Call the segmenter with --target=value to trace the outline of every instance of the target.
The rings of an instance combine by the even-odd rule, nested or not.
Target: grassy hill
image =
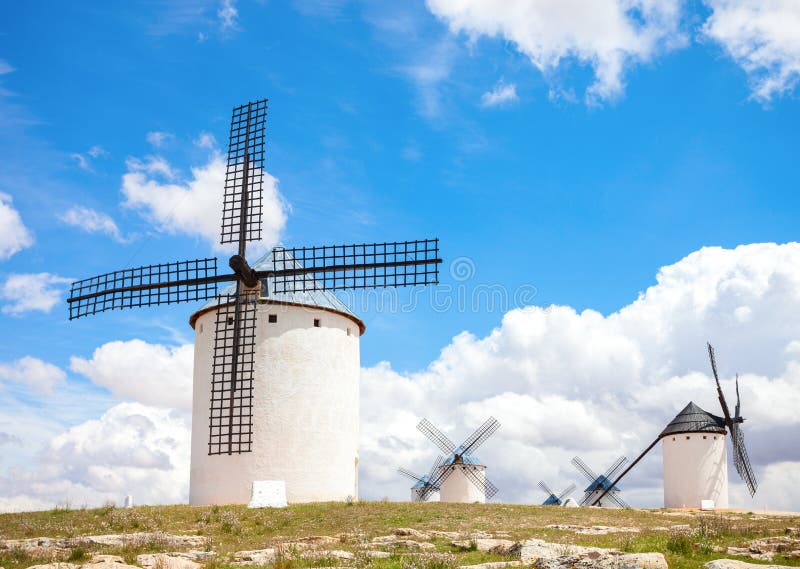
[[[628,552],[663,552],[671,568],[701,567],[708,560],[730,556],[718,550],[730,546],[742,546],[751,539],[784,535],[787,527],[800,527],[800,517],[779,517],[750,513],[745,514],[684,512],[660,510],[624,510],[585,508],[567,508],[498,504],[465,504],[373,502],[298,504],[285,509],[250,510],[242,506],[191,507],[187,506],[160,506],[125,509],[106,507],[98,509],[57,509],[35,513],[0,514],[0,535],[4,540],[41,537],[60,538],[114,533],[155,532],[204,535],[210,538],[208,547],[219,554],[206,565],[211,569],[224,569],[232,552],[265,548],[303,537],[318,535],[340,536],[337,549],[357,551],[367,539],[391,533],[398,528],[469,533],[479,531],[513,540],[536,538],[558,543],[616,548]],[[456,547],[445,536],[430,539],[437,551],[451,555],[428,556],[426,562],[401,548],[385,559],[361,559],[357,565],[377,569],[436,569],[509,559],[501,555],[476,551],[474,546]],[[139,553],[165,551],[158,542],[126,547],[78,547],[57,556],[59,560],[80,563],[94,553],[120,554],[131,564]],[[0,568],[20,569],[52,560],[45,554],[14,548],[3,548],[0,541]],[[571,529],[556,529],[544,527],[552,524],[636,528],[638,532],[625,531],[603,535],[583,535]],[[307,560],[286,558],[277,561],[278,569],[287,569],[334,564],[330,559]],[[779,554],[772,563],[800,566],[800,558],[786,558]]]

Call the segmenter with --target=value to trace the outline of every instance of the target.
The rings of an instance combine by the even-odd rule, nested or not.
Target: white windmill
[[[737,376],[736,381],[737,403],[732,417],[719,381],[713,347],[706,344],[723,416],[713,415],[691,402],[666,426],[659,435],[611,484],[616,485],[658,442],[662,440],[664,499],[664,505],[668,508],[701,508],[704,501],[716,508],[728,508],[728,477],[725,435],[730,433],[731,449],[735,469],[746,485],[751,496],[755,494],[758,483],[749,460],[741,428],[742,419]]]
[[[73,283],[70,298],[70,320],[108,310],[202,300],[213,300],[190,317],[195,334],[190,504],[247,503],[254,481],[284,482],[288,502],[358,499],[359,341],[365,324],[332,294],[332,290],[422,285],[438,283],[438,240],[429,240],[285,249],[278,246],[251,267],[246,260],[246,243],[261,239],[266,99],[233,108],[223,204],[221,242],[238,244],[238,252],[228,260],[233,273],[216,275],[216,259],[201,259],[140,267],[106,274]],[[236,283],[218,295],[217,283]]]
[[[439,455],[428,473],[424,475],[419,475],[409,470],[402,467],[398,468],[398,472],[416,482],[411,488],[411,495],[410,497],[412,502],[436,502],[440,501],[440,489],[439,485],[433,483],[439,472],[439,468],[442,464],[444,460],[443,456]]]
[[[472,453],[480,446],[501,426],[495,418],[491,417],[458,447],[427,419],[423,419],[417,426],[436,446],[449,455],[438,468],[438,473],[430,482],[431,489],[422,490],[424,495],[433,491],[432,488],[439,487],[440,501],[447,502],[482,503],[491,498],[497,493],[498,489],[485,475],[486,466]]]

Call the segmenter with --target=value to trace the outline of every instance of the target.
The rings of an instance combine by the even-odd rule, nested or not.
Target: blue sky
[[[11,369],[25,356],[62,369],[55,383],[93,402],[80,417],[8,380],[1,395],[10,405],[21,398],[65,428],[97,416],[120,398],[71,368],[70,357],[88,358],[105,342],[134,340],[174,347],[192,341],[188,305],[107,314],[68,323],[65,280],[148,263],[220,255],[207,238],[154,213],[154,203],[131,205],[122,177],[137,172],[159,190],[170,183],[184,188],[225,146],[231,106],[269,97],[267,171],[276,178],[286,218],[275,231],[286,246],[440,237],[443,283],[474,293],[475,286],[492,285],[511,291],[535,287],[536,295],[522,303],[543,307],[553,304],[612,315],[656,283],[657,272],[705,246],[794,242],[800,205],[797,178],[797,133],[800,120],[796,89],[800,58],[795,41],[766,20],[753,2],[664,2],[664,13],[651,14],[641,6],[626,14],[614,0],[602,2],[626,23],[612,51],[605,49],[611,33],[569,23],[594,16],[579,13],[563,24],[553,3],[534,1],[533,20],[554,11],[548,33],[536,38],[536,22],[513,23],[516,17],[479,9],[482,2],[346,2],[195,1],[119,3],[15,3],[4,7],[0,35],[0,190],[30,236],[0,261],[0,363]],[[423,298],[412,312],[393,314],[371,308],[358,312],[368,326],[360,348],[365,369],[387,360],[395,372],[424,371],[463,330],[482,338],[502,324],[504,313],[520,306],[513,300],[492,309],[436,311]],[[14,292],[7,284],[15,275],[49,274],[44,303],[33,289]],[[466,257],[475,275],[466,281],[453,280],[450,262]],[[797,11],[775,5],[776,14],[790,23]]]

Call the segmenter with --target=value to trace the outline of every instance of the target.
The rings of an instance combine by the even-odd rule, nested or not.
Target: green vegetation
[[[65,506],[42,512],[0,515],[0,536],[8,540],[41,537],[60,538],[113,533],[154,532],[203,535],[209,538],[209,548],[219,553],[218,558],[207,563],[207,569],[227,569],[228,556],[235,551],[268,548],[294,539],[316,535],[338,536],[339,544],[329,548],[353,551],[357,555],[355,561],[344,561],[330,557],[303,559],[287,556],[278,558],[273,569],[299,569],[348,565],[372,569],[452,569],[457,566],[508,560],[503,556],[479,552],[472,541],[467,547],[455,547],[449,539],[436,537],[430,540],[436,547],[436,554],[415,554],[401,548],[385,559],[371,559],[363,553],[363,540],[392,533],[396,528],[407,527],[422,531],[485,532],[515,540],[537,538],[557,543],[616,548],[630,553],[655,551],[664,553],[671,569],[698,568],[711,559],[728,556],[718,549],[742,545],[752,539],[783,534],[786,527],[800,527],[800,518],[774,517],[749,513],[719,515],[648,510],[578,509],[500,504],[470,504],[358,502],[305,504],[282,509],[250,510],[243,506],[205,507],[167,506],[120,509],[108,505],[98,509],[70,509]],[[0,568],[18,569],[55,560],[82,563],[94,553],[120,554],[129,563],[135,563],[137,554],[167,550],[158,539],[123,548],[99,547],[74,547],[53,559],[18,549],[0,549]],[[545,527],[550,524],[595,525],[640,528],[639,532],[586,535]],[[800,559],[776,557],[773,563],[800,566]]]

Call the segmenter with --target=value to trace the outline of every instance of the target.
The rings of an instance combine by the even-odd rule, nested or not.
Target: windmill
[[[152,265],[117,271],[74,282],[68,300],[71,320],[109,310],[204,300],[212,301],[192,315],[189,323],[195,328],[190,504],[247,503],[253,481],[285,480],[288,500],[297,502],[357,498],[359,337],[364,331],[363,322],[329,291],[423,285],[438,283],[438,239],[293,248],[276,247],[251,267],[246,256],[247,243],[261,240],[265,131],[267,100],[260,100],[233,108],[222,209],[221,243],[239,246],[228,262],[233,273],[217,274],[216,258],[208,258]],[[234,283],[218,295],[217,284]]]
[[[728,508],[728,480],[725,435],[729,432],[735,469],[747,487],[751,497],[755,494],[758,484],[748,457],[740,424],[745,420],[741,416],[741,405],[738,384],[738,374],[736,378],[736,405],[732,417],[720,384],[713,346],[707,342],[708,354],[723,416],[713,415],[691,402],[670,422],[653,442],[614,480],[613,484],[618,483],[658,442],[662,441],[665,507],[701,507],[703,501],[711,500],[716,508]]]
[[[432,483],[438,473],[438,470],[445,458],[440,454],[432,467],[426,475],[418,475],[402,467],[398,468],[399,473],[416,482],[411,489],[411,501],[417,502],[426,501],[440,501],[440,487]]]
[[[576,484],[571,484],[564,490],[560,494],[556,495],[544,481],[539,481],[538,486],[548,497],[541,505],[549,505],[562,506],[567,498],[576,488]]]
[[[580,505],[598,505],[604,507],[618,507],[627,508],[631,507],[619,496],[620,491],[616,484],[611,482],[611,477],[629,460],[624,456],[619,457],[602,475],[595,474],[586,464],[583,460],[576,456],[571,461],[578,471],[586,477],[590,484],[584,491],[584,498],[581,500]]]
[[[440,487],[440,500],[444,502],[484,502],[494,496],[499,489],[485,477],[485,467],[472,453],[479,447],[499,428],[500,424],[494,417],[490,417],[458,447],[445,435],[427,419],[423,419],[417,426],[437,447],[448,455],[444,462],[439,466],[437,475],[431,480],[431,485]],[[433,491],[430,487],[422,491],[423,500]]]

